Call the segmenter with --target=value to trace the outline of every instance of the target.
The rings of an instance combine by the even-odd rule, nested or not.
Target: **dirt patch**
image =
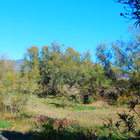
[[[85,105],[87,106],[98,107],[108,107],[109,106],[106,102],[102,101],[96,101],[98,102],[94,102],[90,104]]]

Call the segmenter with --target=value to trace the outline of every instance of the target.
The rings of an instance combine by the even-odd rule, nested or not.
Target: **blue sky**
[[[18,59],[22,58],[27,48],[31,46],[36,46],[41,47],[45,45],[49,45],[55,41],[60,44],[64,44],[63,48],[70,46],[76,50],[80,52],[90,51],[93,56],[96,48],[100,43],[108,43],[114,41],[118,39],[127,39],[129,35],[128,31],[128,27],[133,24],[119,15],[123,8],[120,4],[116,4],[113,0],[0,0],[0,55],[7,55],[11,59]]]

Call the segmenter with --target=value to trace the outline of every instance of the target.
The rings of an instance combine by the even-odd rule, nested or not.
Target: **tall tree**
[[[40,76],[39,63],[39,51],[37,47],[32,47],[28,49],[27,48],[27,53],[25,54],[24,63],[22,66],[21,72],[21,76],[24,80],[23,79],[24,84],[23,82],[24,86],[23,85],[24,89],[26,86],[26,90],[29,90],[29,92],[35,92],[36,89],[38,89],[38,84],[40,80]]]

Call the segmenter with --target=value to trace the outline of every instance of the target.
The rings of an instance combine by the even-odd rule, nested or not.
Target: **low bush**
[[[63,119],[65,120],[60,120],[56,121],[50,120],[48,122],[41,125],[40,132],[38,135],[37,139],[40,140],[82,140],[80,139],[89,140],[93,140],[97,139],[98,135],[96,131],[97,130],[92,129],[88,129],[80,126],[78,124],[72,123],[72,121],[67,120]]]
[[[138,100],[136,101],[131,101],[130,104],[130,111],[133,111],[133,114],[127,113],[123,112],[125,113],[119,113],[118,112],[117,117],[119,117],[119,120],[115,121],[115,122],[111,119],[106,120],[107,123],[104,124],[105,128],[107,128],[109,131],[108,136],[111,137],[112,137],[113,132],[114,133],[119,137],[122,139],[140,139],[140,114],[139,110],[136,110],[135,108],[137,104],[139,104]]]
[[[5,95],[5,99],[3,99],[3,103],[4,107],[3,111],[6,113],[7,113],[11,116],[8,117],[15,119],[14,118],[22,117],[20,116],[26,116],[24,115],[29,113],[26,113],[26,108],[27,102],[28,100],[26,95],[21,95],[23,94],[14,95],[12,92],[10,95],[9,93],[6,97]]]

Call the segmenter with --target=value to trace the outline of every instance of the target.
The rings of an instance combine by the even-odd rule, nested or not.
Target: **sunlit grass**
[[[75,106],[72,111],[80,111],[93,110],[102,110],[111,109],[111,107],[94,107],[90,106],[78,105],[79,106]]]

